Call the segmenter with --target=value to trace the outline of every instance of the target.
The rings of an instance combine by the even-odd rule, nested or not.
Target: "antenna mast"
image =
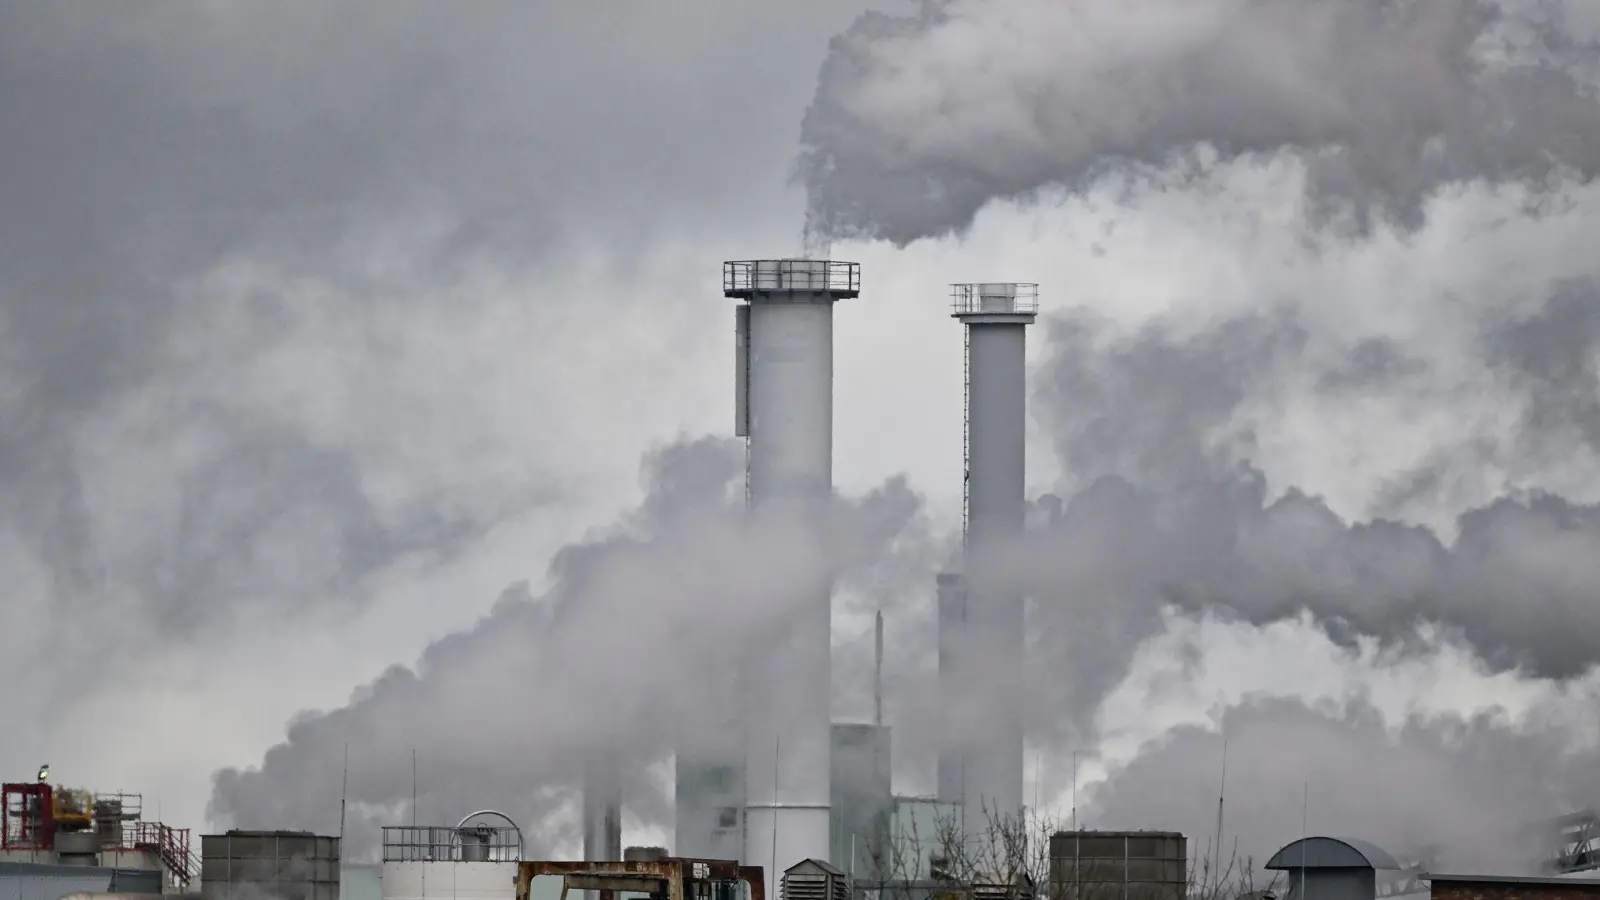
[[[883,721],[882,698],[883,634],[884,623],[882,612],[880,608],[876,613],[875,621],[874,718],[874,724],[881,728]]]
[[[342,849],[342,841],[345,832],[348,773],[348,741],[344,747],[344,756],[341,786],[340,821],[339,835]]]
[[[1215,877],[1220,878],[1220,856],[1223,837],[1225,787],[1226,781],[1227,746],[1227,737],[1224,731],[1223,738],[1222,763],[1217,816],[1215,857],[1214,866]]]
[[[780,876],[777,870],[777,861],[778,831],[780,819],[778,812],[778,786],[780,765],[781,741],[781,736],[775,738],[774,749],[773,798],[772,832],[771,841],[771,863],[773,870],[771,876],[774,896],[780,887]]]

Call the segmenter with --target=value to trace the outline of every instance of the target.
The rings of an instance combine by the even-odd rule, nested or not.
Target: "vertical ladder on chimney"
[[[967,550],[970,509],[970,411],[971,327],[967,325],[963,330],[964,336],[963,365],[963,493],[962,524],[963,550]]]

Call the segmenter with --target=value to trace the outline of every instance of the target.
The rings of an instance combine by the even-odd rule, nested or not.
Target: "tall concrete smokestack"
[[[1037,285],[1018,283],[952,284],[953,315],[966,326],[965,624],[957,658],[964,696],[987,698],[977,719],[967,723],[963,773],[963,830],[966,841],[977,842],[997,823],[1019,822],[1023,812],[1024,736],[1020,696],[1023,675],[1024,597],[1003,585],[1004,553],[1022,536],[1025,512],[1026,328],[1037,315]]]
[[[747,490],[750,515],[755,524],[795,527],[796,553],[812,554],[821,547],[822,530],[832,495],[832,403],[833,303],[859,295],[859,264],[820,260],[759,260],[724,263],[724,296],[742,300],[736,320],[744,341],[738,389],[738,434],[748,437]],[[828,573],[817,571],[814,583],[799,586],[806,598],[774,646],[763,647],[745,681],[745,863],[764,867],[768,897],[777,897],[777,881],[783,870],[806,858],[827,860],[830,855],[830,646],[831,590]]]

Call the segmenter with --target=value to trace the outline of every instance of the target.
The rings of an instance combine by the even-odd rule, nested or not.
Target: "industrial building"
[[[524,848],[520,828],[502,813],[486,810],[473,813],[454,826],[395,826],[383,828],[381,890],[382,900],[441,900],[446,897],[467,900],[511,900],[516,894],[518,868]],[[493,817],[494,823],[473,820]]]
[[[1264,867],[1287,875],[1287,890],[1278,894],[1286,900],[1374,900],[1378,898],[1422,898],[1429,895],[1436,900],[1571,900],[1600,897],[1600,883],[1591,870],[1567,868],[1570,863],[1558,854],[1553,859],[1499,860],[1495,863],[1516,868],[1534,868],[1556,873],[1543,875],[1466,873],[1460,874],[1419,871],[1402,865],[1391,853],[1370,842],[1355,838],[1318,836],[1292,841],[1274,854]],[[1537,831],[1579,823],[1590,814],[1584,813],[1533,826]]]
[[[890,828],[893,812],[890,763],[892,735],[887,727],[870,724],[835,724],[832,728],[831,765],[832,776],[830,838],[832,858],[850,879],[876,882],[883,876],[889,852]]]
[[[1600,869],[1600,816],[1591,810],[1584,810],[1539,823],[1531,827],[1529,837],[1539,845],[1555,848],[1543,861],[1544,868],[1558,874],[1593,872]]]
[[[41,767],[36,781],[0,784],[0,867],[0,882],[11,884],[13,895],[23,890],[21,883],[33,885],[28,891],[50,891],[70,881],[85,885],[60,892],[138,889],[142,892],[177,892],[189,889],[199,878],[199,860],[190,850],[189,831],[144,819],[142,796],[125,792],[99,793],[49,784],[49,767]]]
[[[50,784],[48,767],[40,767],[36,781],[0,785],[0,900],[59,900],[62,896],[87,894],[156,895],[212,900],[271,897],[275,900],[340,900],[340,839],[301,832],[232,832],[201,837],[198,848],[191,847],[190,831],[144,819],[142,796],[126,792],[96,792]]]
[[[201,842],[201,894],[204,900],[256,900],[263,896],[284,900],[339,900],[341,839],[307,832],[233,830],[224,834],[203,836]]]
[[[1600,897],[1600,879],[1563,876],[1499,876],[1432,874],[1425,877],[1431,884],[1430,895],[1433,900],[1593,900]]]
[[[55,900],[73,893],[104,893],[161,894],[163,887],[161,873],[151,870],[34,863],[0,863],[0,900]]]
[[[1377,895],[1378,873],[1394,873],[1402,868],[1392,855],[1372,843],[1355,838],[1316,836],[1293,841],[1276,852],[1263,867],[1268,870],[1286,872],[1289,886],[1284,900],[1304,900],[1309,897],[1325,900],[1373,900]]]
[[[946,834],[960,825],[960,807],[937,798],[895,797],[891,822],[891,847],[885,867],[885,877],[913,882],[943,881],[948,866]]]
[[[895,836],[906,822],[890,792],[889,735],[879,716],[872,726],[829,725],[831,587],[822,578],[803,588],[814,597],[777,647],[741,676],[740,716],[719,733],[687,736],[677,753],[676,850],[684,856],[735,859],[764,867],[768,894],[777,891],[776,875],[803,861],[837,867],[852,879],[881,880]],[[940,676],[949,706],[1004,690],[1022,677],[1023,598],[1003,584],[1004,550],[1022,533],[1025,504],[1025,333],[1037,315],[1037,284],[989,282],[952,285],[952,315],[965,327],[964,571],[940,576]],[[747,440],[746,494],[749,516],[756,527],[790,527],[793,541],[813,540],[832,489],[833,307],[860,294],[859,264],[829,260],[771,259],[727,262],[723,268],[723,296],[735,299],[735,434]],[[943,731],[939,756],[939,803],[963,817],[962,833],[971,836],[1022,816],[1023,738],[1021,714],[1011,704],[989,704],[980,716],[968,703]],[[600,830],[621,798],[599,796],[585,807],[586,857],[611,858],[613,840],[600,841]],[[917,870],[929,868],[925,852],[918,850]]]
[[[1050,900],[1183,900],[1189,890],[1188,847],[1186,838],[1182,833],[1155,831],[1062,831],[1051,836],[1049,847]]]

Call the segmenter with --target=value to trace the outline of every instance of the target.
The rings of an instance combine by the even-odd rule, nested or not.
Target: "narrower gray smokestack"
[[[960,696],[988,698],[962,726],[968,730],[963,771],[963,829],[966,840],[976,841],[996,824],[1019,821],[1023,811],[1023,717],[1017,698],[1022,686],[1024,642],[1024,597],[1003,587],[1004,552],[1022,536],[1025,513],[1025,331],[1037,314],[1037,285],[1017,283],[953,284],[953,315],[966,326],[965,634],[958,644]]]
[[[597,751],[591,753],[584,766],[582,823],[583,839],[583,860],[588,861],[620,861],[622,852],[621,839],[621,774],[614,751]]]

